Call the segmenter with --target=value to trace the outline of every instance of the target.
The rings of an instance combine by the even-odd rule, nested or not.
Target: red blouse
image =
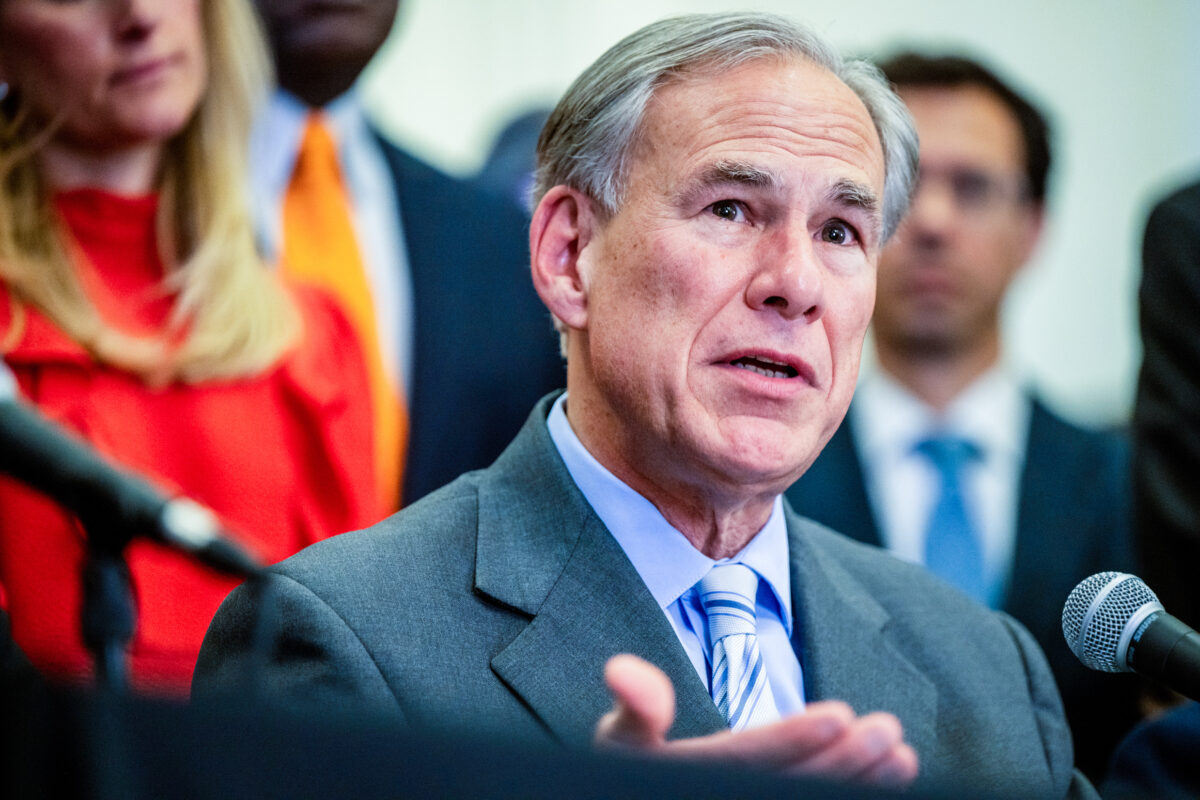
[[[248,548],[273,563],[322,538],[373,523],[384,515],[374,491],[371,422],[366,373],[352,328],[330,299],[310,289],[293,293],[304,322],[303,341],[269,372],[249,379],[149,388],[136,375],[97,363],[42,314],[26,306],[17,314],[6,290],[0,284],[0,340],[13,348],[4,354],[25,396],[49,418],[78,432],[112,459],[212,508]],[[0,477],[0,577],[15,640],[44,672],[60,679],[79,680],[91,674],[90,658],[80,641],[80,578],[84,532],[76,520],[49,500],[13,480]],[[75,190],[56,197],[56,205],[86,259],[80,266],[80,280],[100,314],[134,334],[160,329],[172,302],[160,289],[163,271],[155,243],[156,197],[125,198],[94,190]],[[217,606],[236,583],[156,544],[138,541],[127,549],[137,606],[137,626],[131,649],[130,673],[135,690],[185,694],[203,636]]]

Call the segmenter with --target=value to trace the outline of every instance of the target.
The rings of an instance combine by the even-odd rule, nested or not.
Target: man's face
[[[920,139],[920,178],[909,214],[881,255],[873,333],[882,348],[925,353],[958,353],[998,338],[1000,306],[1010,282],[1028,257],[1040,231],[1041,207],[1028,199],[1024,147],[1018,123],[1006,106],[989,91],[977,87],[900,89],[900,94],[913,116]]]
[[[661,487],[680,481],[707,493],[783,491],[811,462],[844,416],[856,379],[862,341],[873,303],[884,178],[883,152],[867,110],[851,90],[824,69],[802,61],[767,60],[715,75],[693,76],[660,89],[648,107],[629,176],[626,202],[579,253],[579,268],[586,291],[586,323],[570,356],[590,391],[587,404],[577,403],[573,387],[569,412],[591,450],[621,476],[634,472]]]
[[[278,61],[288,64],[303,63],[313,68],[328,64],[340,65],[348,62],[366,65],[388,36],[398,8],[398,0],[256,0],[272,50]]]

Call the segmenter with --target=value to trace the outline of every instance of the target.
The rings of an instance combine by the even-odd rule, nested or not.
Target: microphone
[[[0,473],[5,473],[54,499],[82,520],[92,541],[119,552],[135,535],[146,536],[185,552],[217,570],[240,577],[259,576],[264,569],[260,561],[228,537],[213,512],[186,497],[170,497],[144,479],[111,463],[81,438],[62,429],[17,398],[16,383],[11,371],[0,361]]]
[[[1087,668],[1107,672],[1134,672],[1156,680],[1177,692],[1194,700],[1200,700],[1200,634],[1166,612],[1156,596],[1142,580],[1130,574],[1118,572],[1101,572],[1084,579],[1070,594],[1063,609],[1062,623],[1064,636],[1070,649]]]

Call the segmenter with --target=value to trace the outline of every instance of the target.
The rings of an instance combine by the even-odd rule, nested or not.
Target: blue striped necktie
[[[756,598],[759,576],[744,564],[718,564],[698,584],[702,604],[706,614],[712,665],[711,695],[719,710],[734,731],[758,726],[777,720],[779,716],[771,690],[756,635]]]
[[[989,590],[985,574],[980,536],[963,489],[963,473],[968,463],[979,458],[981,454],[978,447],[966,439],[952,436],[939,436],[920,441],[914,449],[930,460],[939,475],[941,488],[931,512],[926,528],[925,561],[927,568],[985,605],[989,602]]]

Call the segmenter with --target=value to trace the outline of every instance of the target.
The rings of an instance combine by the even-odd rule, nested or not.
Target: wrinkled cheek
[[[858,301],[847,307],[838,318],[840,324],[829,332],[836,343],[832,350],[834,383],[833,390],[834,400],[844,400],[847,406],[857,379],[867,329],[872,316],[874,295],[872,282],[872,291],[861,295]]]

